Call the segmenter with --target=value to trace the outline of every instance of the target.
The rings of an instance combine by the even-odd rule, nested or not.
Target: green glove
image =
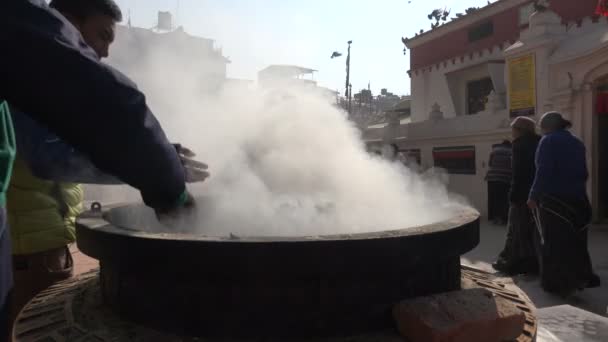
[[[180,196],[172,208],[160,209],[155,210],[158,220],[162,223],[164,223],[170,226],[173,220],[176,220],[189,215],[195,208],[195,200],[186,189]]]

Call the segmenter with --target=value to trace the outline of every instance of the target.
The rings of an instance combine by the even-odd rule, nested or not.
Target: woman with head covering
[[[541,276],[541,285],[545,291],[552,292],[565,296],[588,287],[596,287],[600,285],[600,279],[593,272],[590,258],[587,248],[587,232],[591,219],[592,213],[586,190],[586,182],[588,177],[585,145],[567,130],[573,125],[558,112],[548,112],[541,118],[540,125],[544,137],[540,141],[536,154],[536,175],[529,195],[528,206],[533,212],[540,234],[539,256]]]
[[[536,124],[534,120],[527,117],[518,117],[511,123],[513,140],[512,155],[512,176],[509,194],[509,210],[507,239],[503,250],[493,265],[495,269],[510,274],[514,274],[536,272],[538,268],[534,243],[535,228],[531,213],[526,203],[535,175],[535,167],[534,162],[535,154],[540,138],[535,129]]]

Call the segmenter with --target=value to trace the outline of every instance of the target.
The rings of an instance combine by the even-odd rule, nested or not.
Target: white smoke
[[[347,120],[345,113],[332,105],[332,100],[310,87],[282,85],[274,88],[226,87],[213,96],[203,96],[200,92],[200,80],[180,72],[171,73],[170,68],[183,67],[168,65],[165,54],[138,59],[138,71],[122,70],[131,75],[147,95],[152,107],[172,141],[181,143],[196,152],[199,159],[210,165],[211,178],[203,184],[188,187],[195,196],[205,196],[196,223],[191,220],[183,224],[205,235],[221,235],[254,236],[258,235],[291,236],[340,234],[399,229],[433,223],[453,217],[463,206],[449,195],[443,182],[430,174],[420,175],[398,163],[393,163],[367,153],[357,128]],[[180,75],[171,80],[166,75]]]

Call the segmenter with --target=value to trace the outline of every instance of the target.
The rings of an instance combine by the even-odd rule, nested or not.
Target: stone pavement
[[[538,308],[544,308],[559,305],[568,304],[606,317],[608,304],[608,230],[596,228],[591,228],[589,236],[589,242],[590,252],[595,271],[602,278],[602,287],[594,289],[589,289],[579,293],[568,300],[545,293],[540,287],[537,277],[521,276],[513,278],[516,284],[525,291]],[[494,272],[491,264],[503,247],[506,236],[506,227],[483,223],[481,230],[481,243],[476,249],[462,257],[462,263],[490,272]]]
[[[568,341],[587,342],[602,342],[608,340],[608,318],[603,317],[568,305],[545,308],[538,311],[537,316],[540,322],[540,326],[537,333],[537,342],[564,342]]]

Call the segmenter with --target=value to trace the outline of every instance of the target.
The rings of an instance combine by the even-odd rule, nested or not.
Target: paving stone
[[[608,318],[600,316],[590,312],[573,307],[569,305],[561,305],[542,309],[537,311],[540,326],[538,331],[537,342],[564,342],[568,341],[587,342],[593,342],[608,341]]]

